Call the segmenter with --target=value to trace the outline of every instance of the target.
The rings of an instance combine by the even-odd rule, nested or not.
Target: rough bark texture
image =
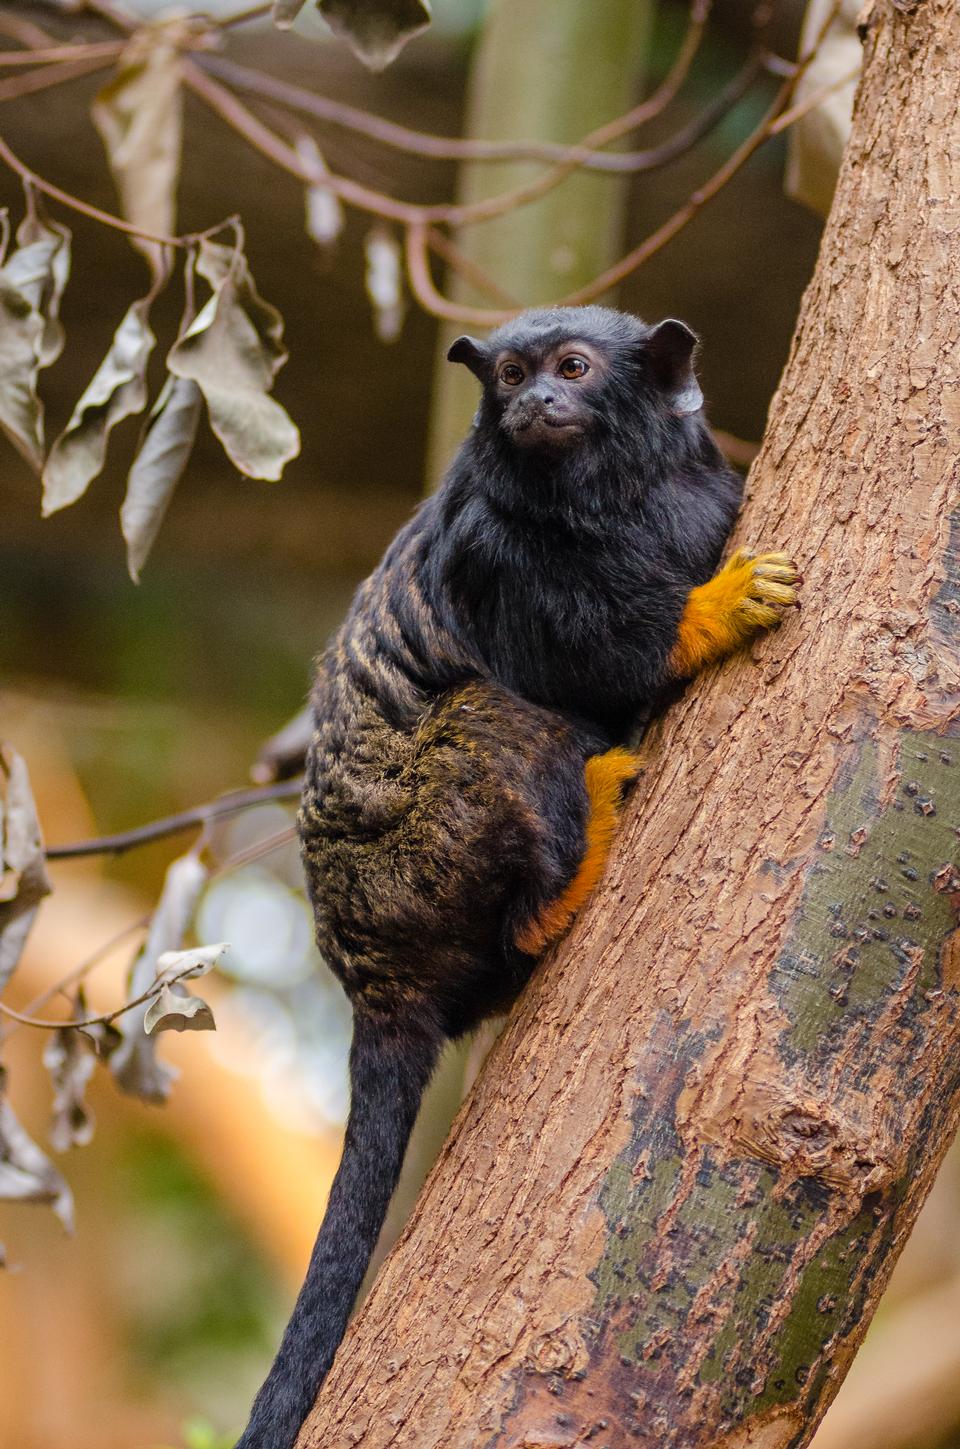
[[[739,532],[742,541],[792,550],[806,573],[803,613],[691,691],[658,734],[602,891],[558,955],[537,974],[461,1116],[409,1226],[347,1338],[301,1439],[301,1446],[464,1446],[686,1446],[781,1449],[806,1443],[851,1358],[955,1127],[960,1109],[960,873],[955,866],[960,828],[960,360],[960,9],[953,0],[877,0],[866,43],[867,66],[840,186]]]

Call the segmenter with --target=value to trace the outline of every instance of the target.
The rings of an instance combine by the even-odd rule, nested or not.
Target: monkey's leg
[[[710,581],[693,589],[689,595],[679,625],[677,639],[670,656],[670,666],[676,676],[689,678],[703,668],[740,648],[762,629],[776,625],[781,617],[777,608],[796,604],[796,585],[800,578],[795,565],[784,553],[754,554],[747,550],[738,550]]]
[[[515,944],[524,954],[537,955],[552,941],[564,933],[601,878],[612,843],[625,790],[636,779],[639,769],[639,757],[631,751],[618,747],[587,759],[584,769],[584,780],[588,801],[585,850],[574,876],[560,894],[548,902],[516,932]]]

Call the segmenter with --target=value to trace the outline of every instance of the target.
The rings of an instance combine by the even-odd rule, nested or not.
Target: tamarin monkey
[[[795,603],[796,569],[783,553],[737,553],[715,573],[743,491],[708,432],[692,361],[697,339],[674,319],[652,327],[613,309],[587,307],[529,310],[481,342],[463,335],[448,350],[483,386],[474,423],[439,490],[424,502],[357,593],[340,633],[319,662],[299,829],[319,948],[352,1000],[351,1104],[343,1155],[294,1314],[237,1449],[289,1449],[333,1360],[389,1204],[422,1096],[445,1041],[459,1038],[516,998],[545,948],[563,933],[601,876],[623,792],[637,773],[637,758],[625,745],[633,719],[663,692],[779,621],[778,607]]]

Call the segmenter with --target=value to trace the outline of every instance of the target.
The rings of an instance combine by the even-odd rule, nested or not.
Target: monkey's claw
[[[779,552],[755,553],[750,550],[738,550],[726,567],[736,576],[742,590],[737,606],[737,612],[743,622],[757,629],[774,627],[781,619],[780,609],[798,605],[796,586],[801,580],[794,562],[786,554]]]

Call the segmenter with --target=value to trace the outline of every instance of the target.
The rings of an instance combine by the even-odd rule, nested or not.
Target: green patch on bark
[[[593,1276],[597,1292],[592,1316],[601,1336],[612,1335],[622,1367],[636,1371],[638,1383],[673,1357],[677,1346],[703,1341],[703,1355],[695,1364],[694,1385],[717,1384],[722,1416],[730,1421],[816,1394],[829,1367],[831,1341],[843,1338],[860,1318],[873,1274],[886,1257],[898,1207],[909,1178],[857,1202],[813,1175],[784,1183],[778,1170],[753,1158],[719,1162],[712,1148],[704,1149],[693,1183],[679,1138],[660,1121],[649,1134],[649,1084],[642,1082],[634,1140],[608,1172],[599,1200],[610,1228],[604,1255]],[[861,740],[829,797],[823,829],[790,936],[770,973],[770,987],[791,1024],[779,1044],[784,1060],[829,1090],[831,1069],[849,1032],[872,1022],[897,998],[898,1027],[923,1033],[932,994],[954,983],[941,981],[942,946],[957,926],[960,878],[954,870],[960,832],[960,741],[928,732],[903,732],[893,780],[881,779],[874,742]],[[702,1038],[670,1028],[661,1060],[671,1064],[677,1091],[703,1050]],[[838,1228],[811,1254],[810,1244],[830,1212]]]
[[[929,732],[902,733],[893,799],[882,809],[875,745],[865,741],[852,770],[843,774],[831,796],[820,840],[791,936],[774,969],[772,982],[777,998],[793,1024],[788,1045],[802,1053],[822,1051],[833,1027],[846,1032],[856,1015],[870,1017],[909,976],[921,951],[922,961],[909,997],[911,1011],[923,1010],[925,993],[938,987],[938,950],[957,922],[943,870],[956,859],[960,821],[960,749],[957,741]]]

